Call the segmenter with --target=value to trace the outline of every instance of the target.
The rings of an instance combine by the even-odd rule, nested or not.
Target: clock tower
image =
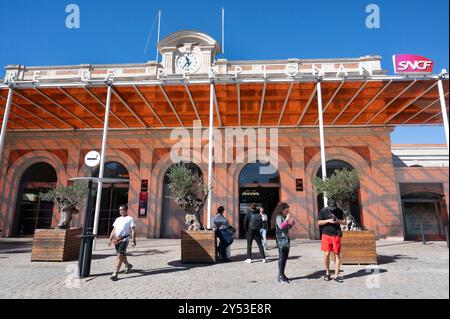
[[[220,50],[218,42],[208,35],[200,32],[186,30],[173,33],[168,36],[159,42],[157,47],[162,56],[162,61],[161,63],[165,71],[165,75],[183,74],[187,74],[191,75],[196,74],[207,74],[214,61],[214,56],[220,52]]]

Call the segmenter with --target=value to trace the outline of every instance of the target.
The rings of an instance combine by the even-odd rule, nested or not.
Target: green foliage
[[[88,183],[75,183],[69,186],[59,186],[52,190],[46,193],[39,193],[41,200],[48,201],[54,201],[58,208],[59,212],[62,212],[68,210],[74,210],[81,211],[85,203],[88,187]]]
[[[350,170],[345,169],[341,170],[336,170],[334,174],[323,181],[321,178],[315,177],[313,181],[317,193],[322,194],[328,198],[332,198],[335,199],[340,207],[347,208],[351,200],[356,199],[356,191],[359,187],[359,181],[360,177],[358,172],[355,170]]]
[[[207,199],[208,193],[207,187],[205,185],[203,179],[198,173],[193,171],[189,166],[183,163],[172,165],[167,175],[169,180],[169,187],[175,198],[175,202],[188,214],[195,215],[198,221],[201,225],[201,215],[200,213]]]

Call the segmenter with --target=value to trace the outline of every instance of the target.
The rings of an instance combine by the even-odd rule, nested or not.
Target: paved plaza
[[[445,242],[430,242],[424,245],[420,242],[377,241],[377,248],[379,265],[375,266],[357,265],[342,265],[344,283],[328,282],[323,281],[322,260],[319,241],[293,240],[286,273],[292,280],[290,285],[283,285],[277,282],[277,251],[271,242],[272,249],[268,251],[268,262],[264,264],[259,260],[251,264],[244,263],[247,243],[243,240],[235,240],[232,249],[232,262],[209,265],[185,265],[180,262],[180,240],[154,239],[138,239],[137,247],[128,249],[130,253],[129,260],[135,266],[130,274],[119,274],[119,281],[113,282],[108,278],[112,273],[115,257],[113,249],[108,247],[106,240],[99,240],[92,262],[91,277],[79,280],[75,279],[77,268],[77,262],[56,263],[52,262],[30,262],[32,241],[28,239],[0,239],[0,298],[121,298],[189,299],[204,298],[340,298],[344,299],[355,298],[373,299],[384,298],[449,298],[449,252]],[[253,254],[258,252],[255,244]]]

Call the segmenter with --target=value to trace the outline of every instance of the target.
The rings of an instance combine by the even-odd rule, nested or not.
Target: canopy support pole
[[[4,115],[0,134],[0,165],[2,160],[6,134],[7,127],[9,115],[11,107],[11,103],[13,94],[13,89],[11,86],[9,89]]]
[[[321,83],[319,80],[317,83],[317,87],[318,109],[319,122],[320,138],[320,146],[321,154],[322,176],[323,181],[327,178],[326,163],[325,145],[324,134],[323,118],[322,99]],[[327,198],[324,194],[323,201],[324,199],[324,207],[328,206],[327,205]]]
[[[107,83],[108,86],[107,91],[107,98],[105,112],[104,123],[102,144],[100,164],[99,177],[100,179],[104,177],[104,172],[106,149],[108,136],[109,118],[111,98],[112,88],[112,83]],[[98,231],[98,227],[100,210],[101,199],[102,193],[102,187],[103,183],[99,182],[98,184],[95,209],[95,214],[93,230],[93,234],[96,236]],[[94,236],[94,250],[95,250],[96,239]]]
[[[207,209],[207,228],[210,229],[211,227],[211,222],[212,188],[212,180],[213,158],[214,131],[213,133],[214,126],[214,94],[215,90],[213,81],[210,85],[210,99],[209,130],[209,134],[208,157],[208,183],[207,190],[208,188]]]
[[[449,151],[449,129],[448,116],[446,106],[445,97],[443,88],[442,79],[447,73],[446,69],[442,70],[439,76],[438,84],[438,88],[440,100],[442,117],[443,117],[443,122],[445,131],[445,135],[447,144],[447,151]]]

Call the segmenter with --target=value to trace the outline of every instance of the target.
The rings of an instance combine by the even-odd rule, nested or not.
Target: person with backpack
[[[276,230],[276,241],[278,249],[279,254],[278,265],[279,271],[278,278],[278,282],[285,284],[291,283],[285,274],[285,269],[290,249],[290,242],[289,231],[295,224],[295,220],[290,216],[289,209],[289,205],[284,202],[280,202],[276,207],[272,215],[271,228]]]
[[[336,201],[330,198],[327,202],[327,207],[324,207],[319,213],[318,222],[321,238],[321,248],[324,253],[324,261],[326,273],[324,277],[324,281],[331,281],[329,268],[330,262],[330,255],[333,251],[335,258],[335,271],[334,280],[338,282],[343,282],[342,277],[339,276],[340,268],[340,261],[341,239],[342,233],[340,225],[345,225],[346,223],[343,211],[337,207]]]
[[[215,231],[216,235],[219,239],[219,256],[223,262],[231,262],[231,259],[227,257],[226,253],[227,249],[233,242],[233,229],[229,222],[223,215],[225,210],[223,206],[219,206],[217,213],[212,222],[213,226],[213,230]]]
[[[252,248],[253,240],[255,240],[258,246],[261,257],[265,264],[266,260],[264,249],[262,243],[261,234],[260,230],[263,228],[263,223],[261,215],[259,209],[257,209],[256,204],[252,203],[250,206],[249,210],[246,215],[244,222],[244,226],[247,236],[247,252],[248,258],[244,261],[247,263],[252,263],[252,259],[251,252]]]

